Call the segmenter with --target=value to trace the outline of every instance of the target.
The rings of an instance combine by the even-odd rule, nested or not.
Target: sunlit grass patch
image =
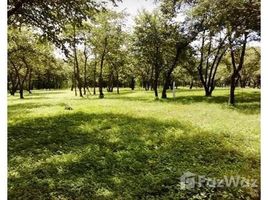
[[[19,100],[15,97],[9,97],[8,141],[9,145],[9,195],[11,199],[35,199],[36,195],[42,199],[166,199],[182,198],[186,194],[178,188],[180,175],[188,171],[197,174],[220,178],[226,175],[238,175],[259,180],[260,159],[259,136],[259,90],[244,89],[241,96],[241,90],[237,91],[238,103],[237,107],[229,107],[224,99],[228,99],[228,89],[218,89],[210,99],[203,98],[203,90],[194,90],[178,89],[175,99],[162,100],[154,101],[152,92],[138,91],[131,91],[124,89],[119,95],[110,93],[100,100],[96,95],[81,99],[69,91],[33,91],[33,95],[25,96],[25,100]],[[238,200],[242,194],[235,189],[214,191],[215,195],[231,195]],[[253,199],[258,196],[259,188],[242,190],[243,194]],[[66,104],[70,105],[74,110],[64,110]]]

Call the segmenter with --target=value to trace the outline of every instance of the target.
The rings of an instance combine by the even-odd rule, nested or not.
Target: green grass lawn
[[[227,105],[228,97],[228,89],[216,89],[212,97],[208,98],[203,96],[204,92],[200,89],[177,89],[176,99],[154,100],[153,92],[135,91],[124,89],[120,95],[106,93],[105,99],[98,99],[96,95],[85,98],[75,97],[73,92],[65,90],[51,91],[33,91],[33,95],[26,95],[22,101],[17,96],[8,98],[8,159],[9,166],[8,173],[9,199],[25,199],[29,200],[44,199],[63,200],[68,199],[95,200],[118,199],[122,200],[137,199],[259,199],[260,187],[254,188],[199,188],[191,190],[183,190],[180,186],[180,176],[187,171],[212,178],[220,178],[233,175],[257,180],[259,185],[260,178],[260,90],[248,89],[237,89],[237,106],[231,107]],[[74,110],[64,110],[65,104],[70,105]]]

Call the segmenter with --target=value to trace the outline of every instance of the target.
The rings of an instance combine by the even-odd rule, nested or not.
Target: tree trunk
[[[120,92],[119,86],[117,86],[117,94],[121,93]]]
[[[75,96],[77,96],[77,88],[76,85],[77,87],[76,80],[75,75],[76,77],[75,73],[76,75],[75,69],[75,65],[74,67],[74,73],[73,78],[74,76],[73,81],[73,87],[75,91]]]
[[[153,77],[154,71],[154,67],[152,67],[151,75],[150,80],[150,86],[151,92],[154,88],[153,86],[154,84]]]
[[[10,91],[10,95],[15,96],[15,92],[12,88]]]
[[[145,90],[148,91],[149,91],[150,87],[150,81],[148,80],[147,79],[146,84]]]
[[[80,97],[83,97],[82,89],[82,85],[80,76],[79,72],[80,74],[79,67],[77,64],[77,78],[79,93]]]
[[[211,97],[212,93],[213,90],[212,90],[208,88],[206,88],[205,91],[205,96],[207,97]]]
[[[96,71],[97,63],[96,61],[94,65],[93,78],[93,95],[96,95]]]
[[[102,77],[103,69],[104,55],[101,61],[101,64],[99,78],[99,98],[104,98],[103,89],[103,82]]]
[[[99,98],[104,98],[103,89],[103,82],[102,77],[103,69],[104,55],[101,61],[101,64],[99,78]]]
[[[135,78],[133,76],[131,79],[131,90],[134,90],[135,88]]]
[[[158,98],[158,93],[157,82],[155,81],[154,85],[154,89],[155,97]]]
[[[114,82],[113,78],[114,80],[113,76],[113,72],[110,72],[109,79],[107,87],[107,91],[109,92],[113,92],[113,83]]]
[[[30,68],[29,71],[29,75],[28,86],[28,90],[29,94],[32,94],[31,90],[32,88],[31,82],[32,80],[31,81],[32,77],[32,68]]]
[[[77,55],[76,46],[76,28],[74,23],[73,25],[73,46],[74,50],[73,48],[74,52],[74,65],[76,69],[76,73],[75,75],[78,85],[77,84],[79,91],[80,98],[81,97],[83,97],[82,88],[82,83],[80,75],[80,71],[79,66]]]
[[[87,44],[86,45],[86,41],[85,39],[84,46],[84,57],[85,61],[84,64],[84,84],[83,85],[84,95],[86,95],[87,81],[87,60],[88,58],[86,50]]]
[[[116,76],[117,90],[117,94],[119,94],[119,73],[117,72]]]
[[[165,76],[164,86],[163,87],[162,94],[161,98],[164,99],[168,98],[167,97],[167,91],[169,87],[171,74],[173,70],[170,70]]]
[[[99,81],[99,98],[104,98],[103,89],[103,79],[102,75],[103,73],[103,69],[104,61],[106,53],[106,47],[107,49],[108,40],[106,36],[104,43],[104,47],[103,52],[101,58],[100,68]]]
[[[74,79],[72,74],[72,82],[71,87],[71,91],[73,91],[74,87]]]
[[[87,80],[87,69],[86,62],[85,60],[84,73],[84,81],[83,88],[84,92],[83,90],[85,96],[86,94]]]
[[[20,95],[20,99],[23,99],[24,98],[23,93],[23,88],[20,88],[20,92],[19,90]]]
[[[193,87],[193,83],[194,85],[193,80],[191,80],[189,89],[191,90]]]
[[[235,89],[240,78],[240,72],[242,68],[244,63],[244,59],[246,50],[247,39],[248,33],[245,33],[242,47],[242,51],[239,57],[239,62],[237,67],[236,63],[235,54],[232,44],[232,40],[231,37],[229,38],[230,50],[231,57],[233,69],[233,72],[231,78],[230,93],[229,100],[229,104],[234,105],[235,105]]]
[[[235,105],[235,94],[236,82],[234,74],[231,78],[230,93],[229,100],[229,104],[234,105]]]
[[[159,73],[156,67],[155,73],[155,77],[153,89],[154,89],[155,97],[157,100],[158,98],[158,83]]]

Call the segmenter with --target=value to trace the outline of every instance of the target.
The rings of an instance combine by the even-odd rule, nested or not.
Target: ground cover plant
[[[260,150],[259,146],[260,134],[260,93],[258,89],[240,89],[236,90],[237,106],[228,106],[228,89],[222,88],[216,88],[212,97],[204,97],[202,89],[195,89],[179,88],[176,92],[176,98],[158,100],[152,99],[153,91],[122,89],[120,94],[108,93],[103,100],[92,94],[85,98],[75,97],[70,90],[35,90],[22,100],[15,96],[8,96],[8,193],[10,199],[162,199],[259,199],[260,187],[232,187],[216,188],[202,187],[190,191],[181,189],[180,184],[180,177],[186,172],[218,178],[234,175],[256,180],[260,185]],[[67,105],[73,109],[65,109]]]

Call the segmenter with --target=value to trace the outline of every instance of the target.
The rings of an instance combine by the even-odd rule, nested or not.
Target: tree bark
[[[84,66],[84,84],[83,85],[84,95],[86,95],[87,80],[87,62],[88,58],[86,50],[86,45],[87,45],[85,40],[84,45],[84,59],[85,59],[84,63],[85,61]]]
[[[193,80],[191,80],[189,89],[191,90],[193,87],[193,83],[194,85]]]
[[[84,92],[83,90],[85,96],[86,94],[87,80],[87,66],[86,62],[88,61],[85,61],[84,72],[84,81],[83,88]]]
[[[30,68],[29,73],[28,87],[28,90],[29,94],[32,94],[31,90],[32,88],[31,82],[32,80],[31,81],[32,77],[32,68]]]
[[[181,45],[178,43],[176,45],[176,53],[175,57],[171,66],[165,75],[164,82],[164,84],[162,92],[162,97],[160,97],[164,99],[167,98],[167,92],[166,94],[168,87],[169,89],[169,84],[171,79],[171,75],[173,71],[177,65],[178,60],[182,50],[187,46],[188,46],[188,43]]]
[[[80,75],[80,71],[79,66],[77,55],[76,42],[76,27],[74,23],[73,25],[73,42],[74,58],[74,65],[76,69],[76,73],[75,75],[78,85],[77,84],[79,91],[80,98],[81,97],[83,97],[82,88],[82,83]]]
[[[101,58],[100,68],[99,81],[99,98],[104,98],[103,89],[103,75],[102,77],[103,71],[104,59],[105,59],[107,44],[108,44],[108,40],[106,36],[104,43],[104,47],[103,52]]]
[[[247,33],[244,33],[243,45],[242,46],[242,51],[240,55],[239,60],[238,67],[236,64],[235,53],[233,47],[233,42],[231,38],[232,37],[229,37],[229,41],[231,58],[233,70],[231,77],[230,93],[229,98],[229,104],[234,105],[235,105],[235,89],[239,80],[240,76],[240,72],[242,68],[244,63],[244,59],[246,50],[247,39],[248,35]]]
[[[156,69],[155,72],[154,84],[153,87],[155,95],[155,98],[158,98],[158,86],[159,72],[156,66],[157,71]]]
[[[119,74],[117,70],[116,80],[117,86],[117,94],[119,94]]]
[[[195,39],[199,32],[199,30],[195,30],[189,35],[191,36],[184,41],[182,42],[177,42],[176,45],[176,54],[174,59],[166,75],[163,89],[162,94],[162,98],[167,98],[167,96],[166,92],[168,88],[170,80],[171,80],[171,75],[174,70],[176,67],[180,56],[182,51]],[[202,27],[202,26],[204,19],[202,19],[200,27]]]
[[[134,90],[135,88],[135,78],[133,77],[131,77],[131,90]]]
[[[20,94],[20,99],[24,99],[23,92],[23,88],[20,88],[19,92]]]
[[[96,95],[96,75],[97,61],[95,61],[93,73],[93,95]],[[96,60],[96,57],[95,58]]]
[[[235,93],[236,83],[236,79],[234,75],[231,77],[230,89],[229,104],[234,105],[235,105]]]
[[[200,81],[204,88],[206,97],[211,97],[212,93],[215,88],[215,78],[217,71],[219,65],[222,58],[226,51],[226,46],[225,48],[224,44],[227,38],[227,34],[223,39],[219,38],[221,39],[219,43],[215,49],[212,49],[212,35],[209,35],[209,41],[208,48],[206,51],[205,46],[205,31],[203,31],[202,41],[201,46],[200,62],[199,63],[198,70]],[[214,57],[212,63],[208,61],[212,58],[210,57]],[[205,65],[205,70],[203,73],[203,65]],[[206,56],[205,52],[207,52]]]

